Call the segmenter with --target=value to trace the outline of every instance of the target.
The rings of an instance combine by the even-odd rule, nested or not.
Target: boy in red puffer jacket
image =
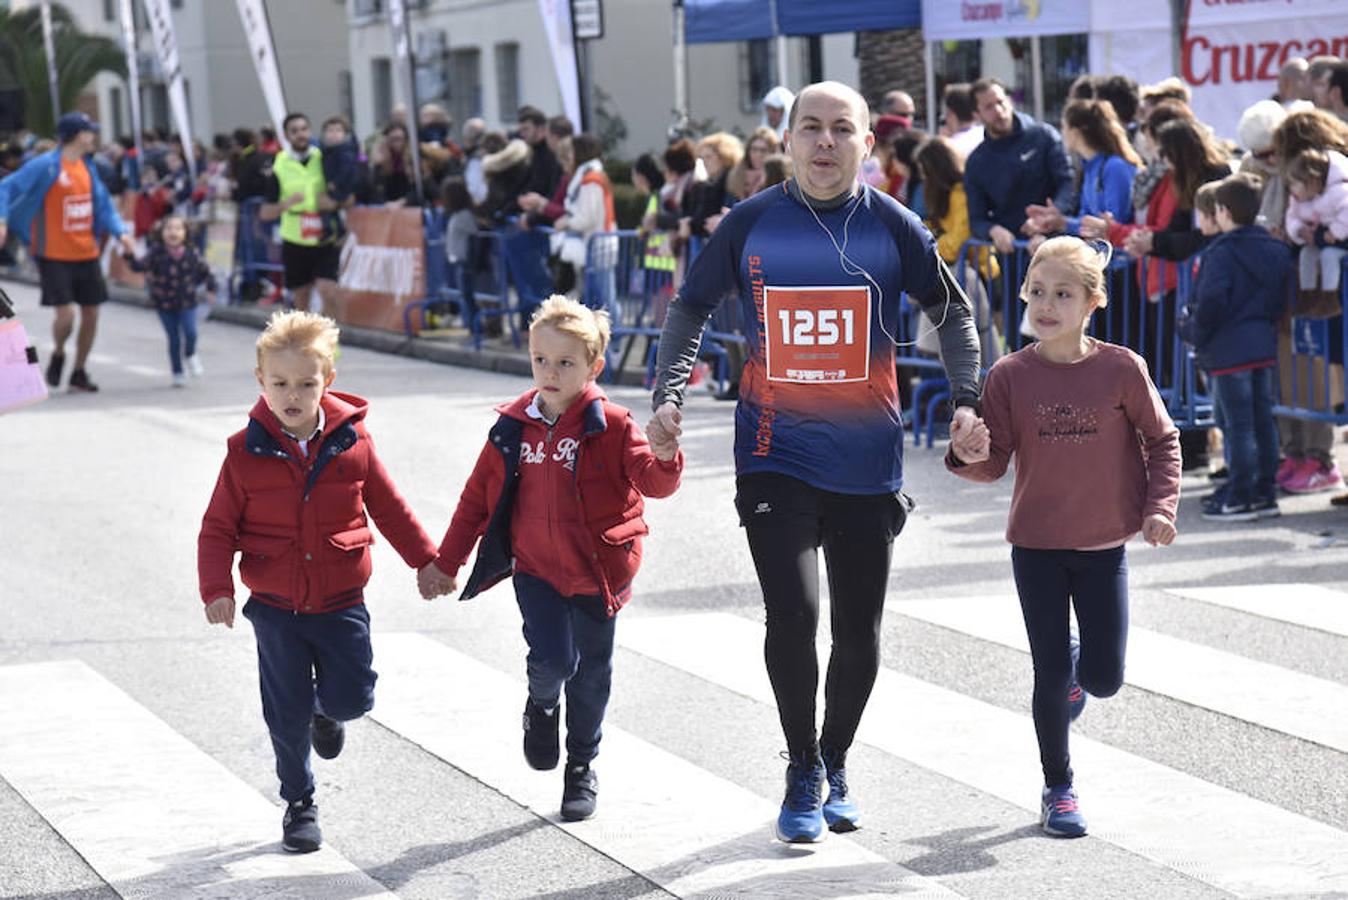
[[[242,613],[252,622],[257,640],[263,710],[277,760],[277,772],[287,807],[283,820],[283,848],[294,853],[317,850],[321,843],[308,749],[329,760],[339,754],[344,741],[344,723],[372,709],[374,683],[369,621],[362,593],[371,573],[369,513],[409,567],[429,567],[437,551],[378,459],[364,423],[368,403],[359,397],[330,391],[339,330],[331,319],[295,310],[275,314],[257,342],[256,375],[264,393],[251,410],[248,426],[228,439],[227,454],[201,528],[198,559],[200,590],[208,622],[233,627],[235,604],[231,570],[235,551],[241,552],[240,577],[252,593]]]
[[[594,381],[602,370],[610,332],[608,316],[557,295],[542,303],[530,324],[529,340],[535,388],[497,409],[500,415],[468,481],[432,568],[418,578],[424,596],[456,589],[456,575],[480,537],[482,543],[461,599],[468,599],[512,574],[529,650],[526,663],[529,691],[524,713],[524,755],[533,769],[550,770],[559,763],[559,702],[566,688],[567,755],[561,815],[568,822],[588,818],[596,808],[597,780],[590,765],[598,752],[602,721],[610,693],[615,615],[629,599],[646,532],[642,496],[665,497],[677,490],[683,465],[681,452],[659,459],[626,409],[610,402]]]

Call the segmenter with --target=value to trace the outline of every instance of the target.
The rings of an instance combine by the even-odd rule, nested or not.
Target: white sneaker
[[[186,377],[180,373],[175,373],[172,377],[172,386],[175,388],[184,388],[186,385]]]
[[[186,356],[185,362],[187,369],[193,377],[202,377],[204,374],[204,368],[198,355]]]

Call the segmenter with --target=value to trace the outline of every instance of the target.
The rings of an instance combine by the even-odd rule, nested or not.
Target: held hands
[[[1106,212],[1103,217],[1099,217],[1091,215],[1083,216],[1080,222],[1079,233],[1082,238],[1094,240],[1102,240],[1107,238],[1108,230],[1113,221],[1113,213]]]
[[[1008,254],[1012,252],[1015,238],[1012,232],[1003,226],[999,225],[993,225],[989,231],[989,236],[996,249],[1001,253]]]
[[[417,575],[418,588],[424,600],[429,601],[441,596],[451,593],[457,589],[457,582],[456,577],[445,573],[436,566],[433,561],[419,569]]]
[[[1026,208],[1027,221],[1023,229],[1027,234],[1052,234],[1063,230],[1067,222],[1062,212],[1058,210],[1051,197],[1045,205],[1031,205]]]
[[[985,423],[970,407],[961,406],[956,408],[950,427],[950,449],[957,459],[966,464],[971,464],[986,461],[990,454],[990,433]]]
[[[681,433],[681,411],[673,402],[666,402],[658,408],[646,427],[646,435],[658,460],[667,461],[674,459],[678,452]]]
[[[1150,254],[1153,248],[1153,232],[1144,228],[1131,232],[1125,240],[1124,250],[1134,257]]]
[[[1142,529],[1142,534],[1145,540],[1152,546],[1167,546],[1171,544],[1177,533],[1175,525],[1167,518],[1158,514],[1154,514],[1147,517],[1144,521]]]
[[[231,596],[221,596],[211,601],[205,608],[205,615],[209,624],[223,624],[228,628],[233,628],[235,616],[235,599]]]

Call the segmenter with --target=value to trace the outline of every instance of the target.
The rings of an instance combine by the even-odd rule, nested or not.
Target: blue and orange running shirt
[[[900,316],[907,314],[904,293],[931,298],[941,291],[939,261],[934,239],[917,217],[891,198],[866,185],[856,197],[834,210],[810,209],[781,184],[734,206],[692,263],[679,295],[690,310],[708,314],[724,301],[738,302],[747,340],[747,362],[740,380],[735,439],[736,473],[776,472],[795,477],[822,489],[840,493],[869,494],[897,491],[901,487],[903,430],[895,368],[895,343]]]

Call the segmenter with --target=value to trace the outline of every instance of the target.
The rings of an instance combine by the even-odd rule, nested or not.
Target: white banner
[[[569,0],[539,0],[539,6],[549,43],[565,115],[580,128],[582,124],[579,81],[573,36]],[[502,117],[512,116],[514,111],[502,110]]]
[[[52,121],[54,126],[64,112],[60,107],[59,94],[59,86],[53,39],[53,30],[49,3],[44,0],[41,6],[40,13],[48,79],[49,97],[52,110]]]
[[[195,157],[191,125],[184,81],[182,74],[170,8],[170,0],[144,0],[145,9],[152,28],[154,41],[169,94],[169,99],[183,148],[183,155],[190,178],[194,181],[196,176]]]
[[[1090,5],[1078,0],[956,0],[922,0],[922,32],[927,41],[962,40],[1086,33],[1090,30]]]
[[[1223,137],[1236,139],[1238,122],[1245,108],[1276,93],[1278,71],[1290,58],[1348,54],[1348,4],[1338,0],[1254,0],[1240,4],[1195,0],[1189,4],[1189,14],[1181,44],[1179,72],[1175,72],[1171,54],[1173,36],[1168,0],[1130,0],[1126,5],[1110,0],[1094,0],[1089,71],[1098,74],[1125,74],[1146,85],[1177,74],[1192,90],[1192,106],[1197,116]]]
[[[120,0],[120,11],[122,31],[128,74],[128,90],[132,137],[136,151],[135,171],[139,172],[143,162],[142,143],[141,100],[140,94],[137,40],[135,30],[132,0]],[[107,139],[115,139],[117,135],[107,135]]]
[[[279,140],[288,146],[284,135],[283,122],[288,113],[264,0],[236,0],[245,37],[269,114]]]
[[[394,65],[408,110],[406,125],[412,158],[416,191],[419,198],[424,198],[423,190],[418,126],[419,108],[416,100],[414,63],[410,43],[410,27],[406,17],[406,8],[403,0],[389,0],[389,19],[394,52]]]

